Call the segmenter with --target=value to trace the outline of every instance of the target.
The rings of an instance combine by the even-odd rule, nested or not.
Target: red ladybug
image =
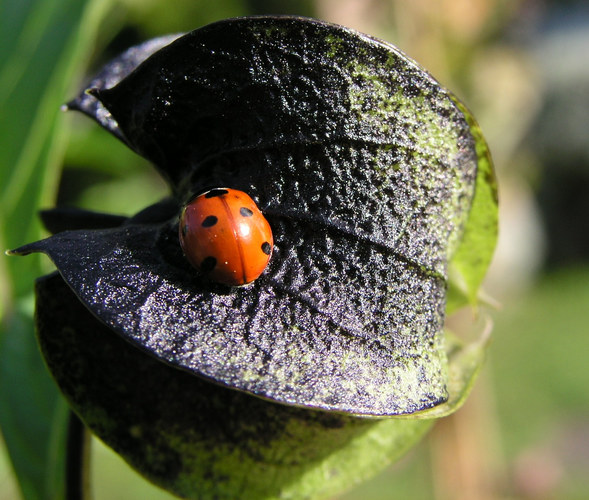
[[[179,227],[179,237],[182,248],[188,261],[204,275],[214,281],[231,286],[240,286],[251,282],[258,278],[268,264],[273,248],[273,238],[270,226],[252,199],[242,191],[226,188],[215,188],[201,194],[185,206],[181,215]]]

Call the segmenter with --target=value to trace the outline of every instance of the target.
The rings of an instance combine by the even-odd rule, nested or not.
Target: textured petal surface
[[[214,498],[218,499],[253,498],[309,499],[329,498],[364,478],[372,476],[418,441],[430,426],[431,422],[402,419],[361,419],[331,412],[311,411],[270,403],[237,391],[226,389],[181,372],[141,353],[92,317],[57,275],[42,278],[37,284],[37,319],[39,343],[49,369],[71,405],[92,431],[151,481],[185,498]]]
[[[19,249],[19,253],[42,251],[50,256],[66,280],[92,312],[109,326],[137,345],[167,362],[229,386],[286,403],[364,414],[382,415],[413,412],[438,404],[446,399],[445,357],[441,336],[445,283],[440,278],[422,275],[402,261],[373,250],[367,266],[360,258],[353,262],[339,261],[333,253],[317,255],[303,267],[304,261],[297,253],[278,250],[267,273],[250,286],[230,289],[201,281],[181,254],[174,227],[168,224],[132,225],[114,229],[62,232],[50,238]],[[340,252],[349,252],[349,244],[345,241]],[[326,269],[322,277],[316,266]]]
[[[116,122],[109,111],[105,109],[101,102],[87,91],[110,88],[115,85],[134,70],[138,65],[155,52],[176,39],[180,35],[168,35],[153,39],[130,48],[104,66],[101,70],[75,98],[66,104],[67,109],[80,111],[94,119],[107,130],[124,142],[126,142]]]
[[[113,89],[98,93],[100,98],[112,113],[132,146],[157,164],[183,200],[205,187],[222,185],[240,189],[254,197],[262,211],[323,230],[324,226],[386,247],[422,266],[444,275],[449,249],[455,244],[472,199],[477,160],[474,141],[467,120],[448,93],[422,69],[393,47],[348,29],[311,20],[292,18],[245,18],[217,23],[187,34],[155,54]]]
[[[204,186],[225,185],[251,193],[272,225],[276,247],[267,272],[251,286],[229,289],[201,281],[183,258],[177,238],[177,219],[150,224],[149,212],[116,230],[66,232],[20,249],[16,253],[47,252],[73,290],[97,317],[136,345],[171,364],[233,388],[289,404],[371,415],[405,414],[429,408],[447,400],[447,374],[443,338],[447,262],[460,240],[473,195],[477,168],[476,144],[466,119],[451,96],[421,68],[391,46],[348,29],[300,18],[248,18],[220,22],[190,33],[155,53],[113,88],[97,93],[116,121],[129,145],[156,163],[182,201]]]

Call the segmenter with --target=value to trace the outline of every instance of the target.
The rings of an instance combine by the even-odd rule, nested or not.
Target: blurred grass
[[[589,303],[589,268],[580,267],[552,272],[545,276],[528,295],[509,303],[497,320],[496,336],[491,361],[493,369],[498,418],[505,455],[504,459],[516,492],[524,493],[538,490],[545,498],[580,499],[589,497],[589,373],[588,365],[589,339],[586,315]]]
[[[574,268],[549,273],[540,280],[530,294],[510,301],[497,317],[495,341],[491,350],[497,391],[499,418],[503,424],[507,453],[511,454],[541,437],[548,429],[580,419],[589,417],[589,371],[588,367],[589,345],[589,329],[586,315],[589,309],[589,268]]]
[[[57,195],[57,204],[74,206],[96,211],[129,216],[169,195],[169,188],[151,165],[105,131],[83,116],[75,116],[76,129],[72,133],[64,160],[65,165]]]
[[[18,1],[8,0],[0,4],[0,208],[0,246],[4,250],[41,237],[43,233],[37,218],[38,207],[50,204],[58,181],[65,141],[65,130],[59,109],[87,52],[91,50],[96,28],[109,1],[40,0]],[[39,354],[34,336],[32,290],[33,280],[43,272],[44,266],[39,255],[27,260],[3,256],[0,265],[0,420],[4,442],[23,497],[29,499],[59,498],[63,495],[64,425],[68,409],[49,376]],[[16,490],[16,485],[3,491]]]

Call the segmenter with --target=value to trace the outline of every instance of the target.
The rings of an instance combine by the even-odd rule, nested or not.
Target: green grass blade
[[[0,248],[4,250],[38,238],[42,235],[36,211],[52,199],[59,174],[65,139],[61,106],[70,93],[75,70],[81,67],[82,58],[87,55],[95,38],[96,28],[111,2],[98,0],[4,0],[0,5],[0,147]],[[59,498],[63,496],[63,431],[67,418],[65,406],[46,370],[38,351],[33,331],[32,307],[29,299],[34,279],[43,273],[40,259],[18,259],[1,256],[0,262],[0,426],[24,499]]]

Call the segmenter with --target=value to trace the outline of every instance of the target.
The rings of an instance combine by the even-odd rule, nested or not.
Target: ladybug
[[[228,188],[214,188],[197,196],[183,208],[180,219],[179,230],[179,237],[182,249],[188,261],[205,276],[214,281],[231,286],[240,286],[251,282],[260,276],[267,266],[273,250],[273,238],[270,225],[249,195],[241,191]]]

